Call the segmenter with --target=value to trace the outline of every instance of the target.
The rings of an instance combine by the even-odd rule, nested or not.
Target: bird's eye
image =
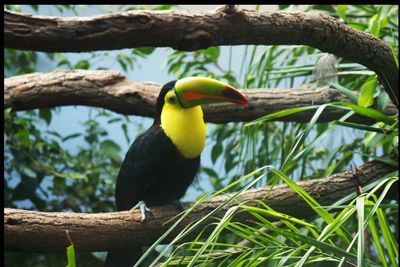
[[[169,102],[172,103],[176,103],[176,97],[174,96],[170,96],[168,99]]]

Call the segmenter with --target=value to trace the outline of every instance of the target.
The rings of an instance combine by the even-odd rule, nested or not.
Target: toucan
[[[154,121],[150,128],[135,140],[127,152],[117,178],[115,194],[116,206],[119,211],[139,209],[144,223],[150,210],[148,207],[164,205],[170,203],[179,204],[180,199],[193,181],[198,171],[200,163],[200,155],[205,145],[206,133],[206,127],[203,116],[201,105],[224,102],[229,102],[241,105],[247,105],[248,101],[246,97],[229,84],[211,78],[199,77],[188,77],[166,83],[162,88],[157,99]],[[128,251],[110,251],[107,256],[105,266],[124,267],[133,265],[141,255],[141,251]]]

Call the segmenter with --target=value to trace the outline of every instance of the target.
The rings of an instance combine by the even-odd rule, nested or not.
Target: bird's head
[[[190,108],[201,105],[225,102],[229,102],[241,105],[248,105],[248,100],[244,95],[228,84],[214,79],[202,77],[189,77],[170,82],[164,85],[157,100],[157,107],[160,114],[164,104],[174,105],[183,108]]]

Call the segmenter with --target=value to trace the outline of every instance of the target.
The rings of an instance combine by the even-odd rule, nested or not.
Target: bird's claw
[[[146,220],[147,219],[146,216],[148,213],[151,213],[151,211],[146,205],[145,201],[142,201],[142,200],[138,202],[134,207],[130,209],[130,211],[134,211],[135,209],[139,208],[139,209],[141,213],[142,218],[141,219],[141,223],[144,223]]]

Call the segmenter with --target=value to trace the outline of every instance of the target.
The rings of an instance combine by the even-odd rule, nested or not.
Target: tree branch
[[[12,48],[50,52],[78,52],[129,48],[150,46],[155,47],[171,47],[175,49],[186,51],[192,51],[212,46],[253,44],[258,45],[307,45],[318,49],[359,63],[376,72],[394,104],[398,106],[399,89],[398,84],[398,70],[390,47],[370,34],[353,29],[332,17],[320,13],[282,12],[262,12],[251,10],[238,9],[231,6],[225,6],[211,12],[197,12],[175,11],[162,12],[152,11],[133,11],[108,15],[85,17],[63,18],[43,16],[37,16],[4,10],[4,31],[5,47]]]
[[[47,74],[37,73],[10,77],[4,80],[4,107],[16,110],[24,110],[36,108],[46,108],[69,105],[82,105],[100,107],[108,109],[122,114],[146,116],[154,116],[156,99],[158,95],[161,85],[153,83],[140,83],[127,80],[122,74],[112,71],[101,71],[75,70],[73,71],[55,71]],[[240,90],[249,97],[249,106],[245,107],[227,104],[213,105],[204,107],[206,121],[216,123],[225,123],[231,121],[250,121],[264,115],[279,111],[286,108],[301,107],[346,100],[345,96],[335,89],[328,88],[310,89],[295,88],[296,89],[262,89]],[[310,111],[291,115],[277,120],[303,122],[308,122],[316,111]],[[331,121],[339,118],[344,115],[347,111],[335,109],[327,109],[320,117],[320,121]],[[365,117],[354,115],[348,121],[363,123],[371,123],[372,121]],[[397,108],[392,104],[386,110],[387,114],[392,115],[397,113]]]
[[[67,229],[77,251],[99,251],[139,247],[152,244],[158,238],[170,227],[172,222],[166,223],[179,213],[174,206],[152,207],[152,215],[144,225],[140,223],[141,215],[137,212],[121,212],[92,214],[57,212],[41,212],[4,208],[4,217],[5,249],[10,250],[36,252],[48,252],[63,251],[69,243],[66,231]],[[378,161],[371,161],[357,168],[357,180],[352,172],[341,173],[325,178],[298,182],[298,184],[322,205],[330,205],[345,196],[357,190],[358,185],[365,185],[382,177],[395,170],[395,168]],[[267,187],[249,190],[238,196],[239,200],[244,202],[248,205],[260,205],[255,201],[262,201],[277,211],[301,218],[306,218],[316,215],[314,211],[293,191],[285,184]],[[230,197],[223,194],[201,204],[191,213],[183,221],[164,242],[168,242],[186,226],[202,218],[215,209]],[[233,201],[226,205],[214,216],[221,218],[226,211],[237,204]],[[251,215],[241,211],[235,220],[243,222],[252,219]],[[184,203],[187,208],[192,203]],[[198,231],[203,229],[199,226]]]

